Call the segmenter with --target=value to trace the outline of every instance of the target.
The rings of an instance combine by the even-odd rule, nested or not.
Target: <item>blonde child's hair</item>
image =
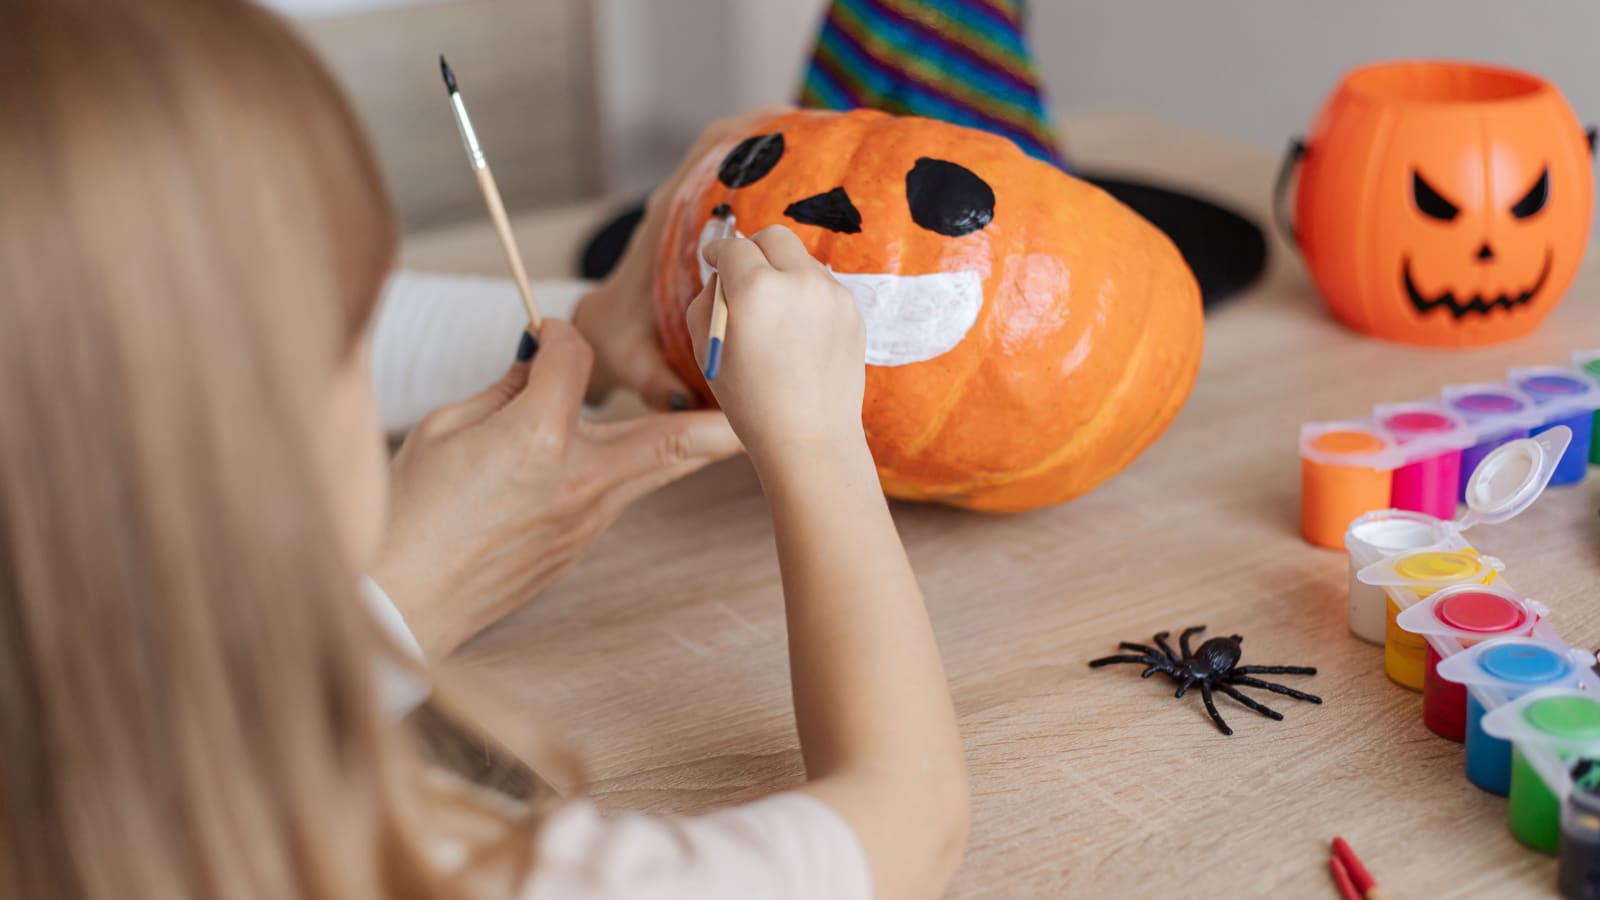
[[[455,781],[426,777],[419,747],[375,702],[376,661],[404,665],[364,616],[312,447],[321,392],[356,352],[396,249],[395,220],[358,123],[328,75],[280,19],[242,0],[0,0],[0,486],[0,881],[15,899],[139,900],[505,896],[530,861],[538,805],[503,811]],[[434,702],[457,718],[445,685]]]

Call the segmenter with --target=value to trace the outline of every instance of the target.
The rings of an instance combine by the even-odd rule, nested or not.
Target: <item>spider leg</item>
[[[1153,656],[1157,656],[1158,652],[1155,648],[1144,644],[1129,642],[1119,642],[1119,649],[1143,653]]]
[[[1318,672],[1315,667],[1288,666],[1271,666],[1252,665],[1236,667],[1231,672],[1238,674],[1279,674],[1314,675]]]
[[[1148,665],[1154,661],[1151,656],[1120,654],[1101,658],[1093,660],[1089,663],[1090,667],[1096,668],[1115,663],[1132,663]]]
[[[1204,631],[1207,626],[1201,625],[1190,627],[1184,630],[1180,636],[1180,647],[1185,659],[1191,658],[1193,654],[1191,649],[1190,642],[1191,637]]]
[[[1164,631],[1154,635],[1154,641],[1160,649],[1173,664],[1177,664],[1182,661],[1174,652],[1167,640],[1169,632]]]
[[[1224,735],[1231,736],[1234,731],[1227,725],[1218,712],[1214,704],[1210,687],[1207,683],[1202,681],[1200,687],[1205,707],[1210,717]]]
[[[1182,683],[1177,690],[1175,694],[1175,698],[1181,699],[1195,684],[1197,680],[1192,677],[1185,677]]]
[[[1300,700],[1318,704],[1323,702],[1320,697],[1267,681],[1236,674],[1230,674],[1227,678],[1228,683],[1263,689]]]
[[[1220,682],[1214,685],[1217,689],[1249,708],[1270,719],[1281,721],[1284,718],[1282,714],[1248,697],[1230,685]]]

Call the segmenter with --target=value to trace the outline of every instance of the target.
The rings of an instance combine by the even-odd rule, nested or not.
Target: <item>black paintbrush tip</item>
[[[449,93],[454,94],[458,92],[457,84],[454,75],[443,54],[440,54],[439,60],[442,76]]]

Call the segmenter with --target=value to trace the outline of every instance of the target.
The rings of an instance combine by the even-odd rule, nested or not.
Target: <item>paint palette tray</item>
[[[1452,520],[1412,510],[1389,509],[1362,514],[1344,535],[1352,570],[1351,631],[1361,638],[1383,642],[1385,671],[1392,682],[1421,693],[1423,722],[1435,734],[1464,744],[1465,772],[1474,785],[1509,797],[1508,825],[1517,838],[1534,849],[1556,853],[1563,809],[1576,784],[1569,771],[1576,754],[1600,770],[1600,676],[1595,675],[1595,654],[1569,647],[1550,623],[1548,607],[1510,587],[1502,561],[1480,554],[1462,535],[1470,527],[1504,522],[1530,507],[1571,457],[1573,430],[1564,422],[1546,422],[1533,436],[1506,439],[1484,456],[1464,485],[1466,513]],[[1516,388],[1465,386],[1447,391],[1442,403],[1381,407],[1374,419],[1307,427],[1302,437],[1314,442],[1325,435],[1359,432],[1381,443],[1369,452],[1388,464],[1404,458],[1392,425],[1395,415],[1440,416],[1459,396],[1492,396],[1521,401]],[[1481,421],[1461,412],[1447,418],[1452,439],[1429,448],[1460,446],[1464,422],[1468,441],[1502,436],[1502,432],[1479,429]],[[1595,416],[1592,407],[1548,404],[1561,412]],[[1530,421],[1517,404],[1493,402],[1526,423]],[[1335,458],[1313,445],[1318,465]],[[1543,695],[1565,698],[1542,705]]]
[[[1413,511],[1444,519],[1452,518],[1473,472],[1488,454],[1504,443],[1564,425],[1572,432],[1571,443],[1548,483],[1557,487],[1582,481],[1591,463],[1600,464],[1600,448],[1593,439],[1600,402],[1600,350],[1573,353],[1572,367],[1546,366],[1512,368],[1503,382],[1446,386],[1437,400],[1376,405],[1368,418],[1303,424],[1299,448],[1302,464],[1301,533],[1306,542],[1330,549],[1344,549],[1344,535],[1351,524],[1365,514],[1386,509]]]

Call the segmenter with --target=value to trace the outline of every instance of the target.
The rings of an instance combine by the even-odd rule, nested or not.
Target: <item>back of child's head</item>
[[[427,861],[414,755],[374,701],[374,664],[385,651],[355,599],[355,564],[339,534],[314,436],[319,394],[355,353],[396,248],[393,219],[372,154],[332,80],[282,21],[243,0],[7,0],[0,4],[0,449],[0,880],[18,900],[65,897],[129,900],[248,897],[446,896],[451,892]]]

